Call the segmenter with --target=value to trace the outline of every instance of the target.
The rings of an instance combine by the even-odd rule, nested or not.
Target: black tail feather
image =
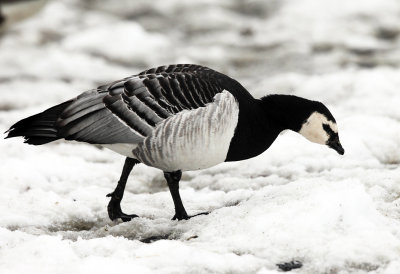
[[[37,145],[45,144],[56,140],[61,138],[56,127],[56,123],[62,112],[72,101],[68,101],[48,109],[43,112],[37,114],[26,118],[14,124],[6,133],[9,133],[5,138],[10,138],[19,136],[23,136],[25,140],[25,143]]]

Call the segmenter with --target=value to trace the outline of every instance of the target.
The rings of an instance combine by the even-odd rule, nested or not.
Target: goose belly
[[[142,162],[150,166],[156,167],[165,171],[170,171],[183,170],[181,171],[204,169],[218,164],[225,161],[229,148],[230,143],[237,125],[239,112],[237,103],[233,95],[227,92],[223,92],[215,97],[215,101],[207,106],[198,108],[194,110],[185,110],[172,117],[168,118],[161,123],[157,125],[152,135],[148,137],[133,150],[134,156]]]
[[[121,143],[118,143],[114,144],[102,144],[100,145],[115,152],[127,157],[134,158],[134,156],[132,152],[137,146],[137,144]]]

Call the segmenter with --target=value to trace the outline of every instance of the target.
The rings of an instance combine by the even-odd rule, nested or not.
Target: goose
[[[27,144],[40,145],[60,139],[71,140],[100,145],[116,152],[126,157],[120,178],[114,191],[106,195],[111,198],[107,207],[109,218],[115,220],[129,221],[138,215],[124,213],[121,209],[121,202],[128,177],[134,166],[140,163],[162,170],[174,203],[175,213],[173,220],[184,220],[207,212],[192,215],[188,215],[183,205],[179,191],[179,184],[183,171],[205,169],[224,162],[239,161],[254,157],[266,151],[283,130],[291,130],[298,133],[313,143],[326,145],[341,155],[345,153],[339,139],[337,124],[333,116],[326,106],[320,102],[291,95],[272,94],[256,99],[237,81],[224,74],[204,66],[188,64],[179,64],[156,67],[85,92],[72,99],[15,123],[7,132],[6,138],[22,136]]]

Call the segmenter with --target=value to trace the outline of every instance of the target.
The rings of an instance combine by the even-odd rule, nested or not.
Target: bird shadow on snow
[[[129,240],[137,240],[144,243],[150,243],[161,240],[166,240],[189,241],[198,238],[198,236],[190,232],[192,220],[182,221],[173,221],[168,218],[159,218],[154,220],[147,218],[140,217],[134,219],[129,222],[99,220],[95,221],[91,220],[90,221],[79,219],[62,222],[47,226],[37,226],[21,227],[11,226],[6,228],[12,231],[18,231],[37,236],[41,235],[60,236],[65,240],[77,241],[79,239],[87,240],[112,236],[125,238]],[[195,220],[196,223],[202,222],[199,220]]]

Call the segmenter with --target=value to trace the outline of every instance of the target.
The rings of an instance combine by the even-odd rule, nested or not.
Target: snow
[[[180,62],[200,63],[222,71],[237,79],[257,98],[269,93],[292,94],[324,102],[336,118],[345,155],[341,156],[326,147],[311,143],[296,133],[285,131],[265,153],[248,161],[221,164],[209,169],[183,173],[180,195],[189,214],[211,211],[209,215],[201,215],[186,221],[171,221],[174,211],[172,200],[161,171],[142,165],[135,167],[128,183],[122,205],[123,211],[141,216],[127,223],[109,221],[106,210],[109,199],[104,196],[114,190],[125,159],[109,150],[80,143],[59,141],[43,146],[29,146],[14,138],[0,141],[0,273],[280,273],[277,264],[297,260],[304,265],[294,273],[400,273],[400,99],[399,2],[394,0],[341,1],[315,0],[281,1],[152,1],[48,1],[42,10],[25,20],[8,27],[0,38],[0,129],[3,133],[15,122],[101,84],[134,74],[152,66]]]

